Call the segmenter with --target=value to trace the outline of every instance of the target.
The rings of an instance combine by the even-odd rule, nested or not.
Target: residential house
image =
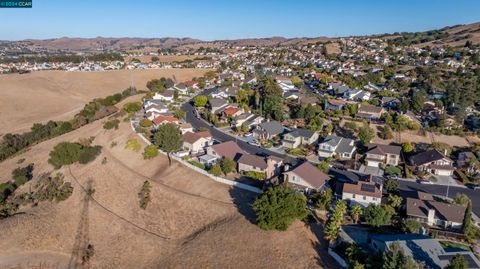
[[[478,173],[479,171],[478,165],[474,165],[478,163],[478,159],[476,155],[473,152],[469,151],[463,151],[458,154],[458,157],[456,163],[456,167],[460,169],[464,169],[467,173],[471,174]]]
[[[246,126],[250,129],[254,128],[261,123],[265,121],[266,120],[262,117],[258,115],[254,115],[254,116],[249,118],[241,124]]]
[[[162,100],[168,102],[172,102],[174,98],[174,90],[170,89],[168,89],[163,92],[157,92],[153,97],[153,99]]]
[[[361,118],[369,120],[379,120],[384,112],[385,112],[383,107],[379,107],[371,105],[361,105],[358,109],[358,111],[356,115],[354,115],[358,118]]]
[[[296,128],[298,129],[294,129],[290,132],[284,135],[282,143],[283,146],[287,148],[296,148],[300,146],[301,145],[311,145],[317,142],[318,141],[319,133],[311,130]]]
[[[218,98],[212,98],[208,100],[208,107],[211,113],[216,114],[224,108],[228,106],[228,102],[226,100]]]
[[[252,171],[254,172],[265,173],[266,179],[270,179],[271,178],[279,175],[281,171],[280,167],[281,167],[283,161],[281,158],[277,158],[273,156],[265,157],[261,157],[256,155],[248,154],[242,154],[238,159],[237,164],[238,162],[238,172],[247,172]]]
[[[242,155],[247,153],[239,147],[238,144],[233,141],[228,141],[223,143],[217,144],[215,144],[207,148],[207,154],[214,156],[219,160],[223,159],[224,158],[228,158],[237,161],[241,156]]]
[[[182,134],[184,134],[188,132],[193,132],[191,133],[195,132],[193,130],[193,126],[189,123],[180,123],[179,126],[179,128]]]
[[[325,101],[325,110],[343,110],[343,108],[346,104],[346,101],[339,99],[330,99]]]
[[[267,122],[260,123],[253,132],[253,137],[258,140],[265,141],[265,140],[269,140],[280,135],[284,133],[285,129],[285,128],[280,122],[276,121],[265,121]]]
[[[394,97],[390,97],[386,96],[381,98],[381,106],[388,109],[397,109],[400,105],[400,100]]]
[[[187,95],[189,90],[187,85],[184,83],[180,83],[178,84],[173,87],[174,92],[176,90],[179,94],[183,95]]]
[[[240,128],[243,124],[247,123],[248,120],[252,119],[257,116],[256,115],[249,112],[245,112],[232,118],[232,122],[231,123],[232,127]]]
[[[161,103],[159,104],[153,103],[149,103],[149,105],[145,106],[144,110],[145,112],[145,116],[147,119],[152,120],[156,117],[160,115],[168,113],[168,108],[165,104]]]
[[[182,135],[183,141],[183,148],[189,152],[190,154],[194,154],[203,153],[207,147],[212,145],[213,140],[211,135],[209,131],[203,131],[201,132],[186,132],[186,133]]]
[[[370,144],[366,153],[365,161],[367,166],[375,167],[379,167],[381,165],[379,164],[397,166],[400,161],[401,147],[397,146],[380,144]]]
[[[378,234],[371,236],[369,241],[374,252],[384,253],[390,249],[393,243],[399,245],[405,255],[424,265],[425,268],[439,269],[447,267],[455,256],[458,255],[462,256],[467,263],[467,269],[480,269],[480,262],[477,258],[471,251],[462,249],[443,246],[438,239],[434,239],[424,235],[418,234]]]
[[[349,90],[344,93],[344,98],[348,100],[361,101],[366,101],[370,100],[371,95],[370,92],[362,90],[356,89],[347,89]]]
[[[232,118],[236,116],[241,115],[243,112],[243,110],[239,108],[233,106],[229,106],[225,108],[224,108],[222,112],[221,113],[221,118],[225,119]]]
[[[329,135],[319,144],[318,149],[318,155],[325,158],[330,157],[338,156],[340,158],[344,159],[348,159],[352,158],[356,148],[354,144],[354,140],[333,135]]]
[[[432,226],[437,226],[446,229],[461,230],[463,221],[465,215],[466,207],[461,205],[437,201],[429,194],[418,193],[418,198],[407,197],[405,207],[407,217]]]
[[[170,123],[179,124],[179,120],[175,117],[170,115],[161,115],[159,116],[158,116],[152,120],[153,124],[154,127],[157,128],[161,125],[168,123]]]
[[[290,91],[295,89],[295,87],[290,78],[277,76],[275,79],[275,80],[279,86],[282,90],[283,92]]]
[[[437,150],[433,149],[435,150],[431,150],[424,152],[418,153],[411,157],[410,158],[410,164],[415,167],[417,171],[423,171],[437,175],[444,176],[448,176],[452,175],[454,170],[453,165],[453,161]]]
[[[325,187],[329,179],[330,179],[328,175],[322,172],[317,168],[311,164],[307,161],[293,169],[288,171],[284,173],[284,179],[291,185],[296,189],[302,189],[307,191],[312,190],[316,190],[318,191]]]
[[[247,77],[241,81],[240,84],[240,85],[247,84],[253,85],[257,83],[257,81],[256,77]]]
[[[357,204],[361,206],[366,207],[370,204],[380,205],[382,196],[382,185],[374,182],[370,180],[366,181],[360,181],[355,184],[349,183],[343,183],[342,194],[342,200],[349,201],[350,205]]]

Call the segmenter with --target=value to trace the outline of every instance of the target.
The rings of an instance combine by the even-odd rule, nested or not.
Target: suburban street
[[[186,121],[191,124],[195,128],[204,128],[208,129],[216,140],[223,142],[230,141],[234,141],[244,150],[251,154],[266,154],[282,158],[288,163],[295,164],[297,160],[294,158],[257,146],[249,144],[242,140],[240,140],[213,127],[201,119],[197,118],[195,115],[193,105],[189,102],[185,102],[182,106],[182,110],[186,112]],[[480,215],[480,191],[461,187],[450,186],[431,184],[422,184],[412,181],[399,180],[400,188],[401,191],[421,191],[440,196],[446,196],[448,187],[448,197],[453,198],[458,193],[463,193],[469,196],[472,201],[473,209],[476,215]],[[208,89],[203,92],[203,94],[207,94],[214,89]],[[331,170],[335,170],[335,168],[331,168]]]

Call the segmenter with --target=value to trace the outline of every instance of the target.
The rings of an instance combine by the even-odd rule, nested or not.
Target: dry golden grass
[[[174,77],[180,82],[196,77],[202,76],[206,70],[198,69],[162,69],[158,70],[127,70],[96,72],[79,72],[45,71],[26,74],[0,75],[0,124],[1,128],[0,135],[10,132],[18,132],[28,130],[35,122],[45,122],[49,120],[64,120],[72,118],[74,114],[81,110],[86,103],[94,98],[101,97],[120,92],[132,84],[139,89],[146,89],[146,82],[154,78],[167,77]]]
[[[155,57],[159,57],[159,62],[181,62],[187,60],[194,60],[198,58],[200,56],[190,55],[160,55]],[[151,58],[155,56],[129,56],[125,57],[125,61],[130,61],[134,58],[138,59],[142,62],[144,63],[148,63],[153,62]]]
[[[18,265],[25,267],[29,264],[45,263],[45,268],[72,268],[73,261],[78,261],[78,245],[94,244],[95,254],[90,263],[89,268],[249,268],[253,267],[270,268],[286,267],[303,268],[320,267],[317,252],[318,242],[312,232],[299,222],[286,232],[270,232],[262,231],[245,218],[249,203],[254,197],[252,193],[231,189],[191,170],[175,162],[169,168],[167,159],[162,155],[147,161],[142,159],[141,154],[124,148],[126,140],[138,137],[132,131],[129,122],[121,122],[118,130],[104,131],[100,120],[72,132],[37,145],[19,156],[2,162],[0,166],[0,182],[6,181],[20,158],[25,158],[25,164],[35,162],[34,180],[21,187],[18,191],[27,191],[40,175],[54,170],[47,162],[48,154],[55,145],[62,141],[76,141],[80,138],[95,136],[94,143],[103,146],[101,155],[92,163],[85,165],[76,164],[60,169],[66,180],[72,182],[74,189],[72,196],[62,203],[44,202],[38,206],[20,208],[22,213],[0,221],[0,268],[13,268]],[[152,184],[151,194],[152,199],[146,210],[140,209],[137,194],[145,180],[150,180]],[[84,201],[85,195],[80,185],[86,186],[90,181],[95,191],[92,197],[98,202],[90,201],[87,208]],[[135,100],[141,96],[134,96],[123,102]],[[111,142],[116,142],[117,146],[111,147]],[[101,164],[105,157],[108,163]]]

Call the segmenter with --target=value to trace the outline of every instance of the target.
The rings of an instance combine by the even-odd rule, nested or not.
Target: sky
[[[480,21],[480,0],[474,0],[297,0],[172,0],[168,1],[158,0],[80,0],[33,0],[33,9],[8,8],[0,8],[0,40],[42,39],[64,37],[189,37],[204,40],[211,40],[281,36],[286,37],[316,37],[320,36],[337,37],[342,36],[430,30],[458,24],[466,24]]]

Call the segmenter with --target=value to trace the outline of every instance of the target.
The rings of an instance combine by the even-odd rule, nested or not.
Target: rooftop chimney
[[[427,222],[429,226],[430,224],[430,226],[434,225],[435,222],[434,218],[435,220],[435,210],[433,209],[429,209],[428,212],[428,217]]]

